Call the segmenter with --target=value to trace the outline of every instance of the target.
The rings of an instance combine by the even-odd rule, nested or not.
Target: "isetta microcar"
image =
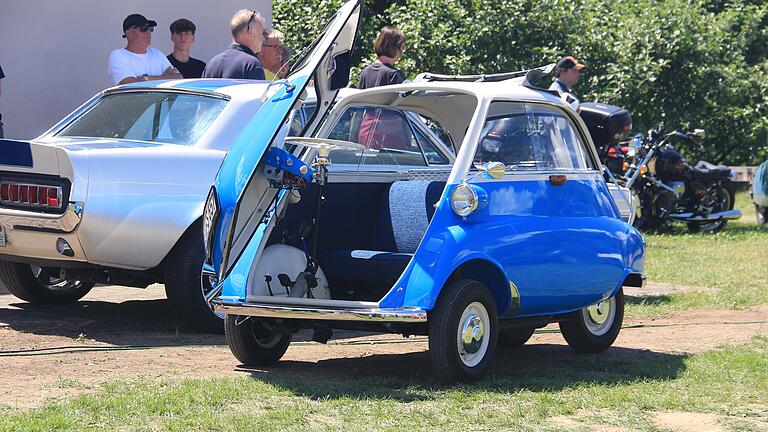
[[[640,233],[621,219],[583,121],[554,94],[529,85],[530,76],[520,72],[472,83],[461,77],[424,76],[416,82],[361,91],[334,101],[338,90],[348,84],[350,54],[361,14],[359,0],[344,4],[286,80],[274,83],[273,95],[254,119],[252,129],[238,138],[226,156],[206,202],[203,225],[206,247],[204,275],[213,281],[215,310],[225,313],[225,332],[229,347],[239,362],[259,367],[279,361],[288,347],[293,334],[302,329],[314,329],[314,340],[327,341],[333,329],[355,329],[411,335],[428,335],[430,355],[435,374],[451,382],[478,379],[488,368],[497,346],[525,344],[535,329],[557,321],[568,344],[580,352],[601,352],[613,344],[622,324],[624,305],[623,287],[643,284],[644,241]],[[301,106],[309,80],[313,80],[318,105],[301,136],[286,136],[291,112]],[[455,150],[455,160],[449,160],[426,144],[421,132],[401,127],[405,115],[416,115]]]

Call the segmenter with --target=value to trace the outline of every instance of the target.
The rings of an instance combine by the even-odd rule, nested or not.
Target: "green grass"
[[[683,225],[672,226],[670,232],[645,234],[647,248],[645,272],[651,281],[705,288],[702,292],[680,293],[647,298],[642,301],[632,299],[628,309],[628,316],[651,316],[678,310],[699,308],[718,309],[739,309],[761,304],[768,304],[768,226],[758,226],[755,222],[751,201],[747,192],[742,192],[737,195],[736,205],[745,215],[743,221],[729,222],[725,229],[716,234],[688,234]]]
[[[378,356],[305,365],[286,362],[268,372],[255,371],[240,378],[173,381],[146,379],[110,382],[94,394],[83,395],[64,403],[52,401],[40,408],[30,411],[0,410],[0,430],[217,430],[507,430],[561,430],[549,420],[554,416],[566,416],[580,421],[586,431],[600,425],[621,426],[644,431],[658,430],[653,423],[653,412],[674,411],[711,413],[723,416],[735,431],[759,423],[768,428],[768,338],[754,338],[750,344],[689,356],[617,348],[601,355],[577,356],[561,346],[534,345],[502,353],[489,378],[476,385],[447,387],[434,383],[423,368],[428,364],[425,353]],[[361,374],[354,364],[369,366],[381,362],[382,368],[366,367]]]

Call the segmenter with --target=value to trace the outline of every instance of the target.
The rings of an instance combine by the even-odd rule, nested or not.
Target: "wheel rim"
[[[765,224],[768,219],[768,208],[764,208],[759,206],[760,205],[755,204],[756,216],[758,224]]]
[[[280,341],[283,336],[282,334],[277,334],[271,333],[265,330],[261,324],[256,322],[252,319],[248,319],[248,323],[251,329],[251,333],[254,340],[261,348],[266,349],[270,349],[276,346]]]
[[[42,267],[31,265],[31,270],[33,275],[37,281],[44,289],[55,292],[70,292],[75,291],[82,287],[83,285],[82,281],[76,279],[74,280],[64,279],[51,276],[48,272],[44,272]]]
[[[702,208],[710,214],[729,210],[731,202],[730,194],[723,188],[718,187],[711,190],[702,198]],[[723,220],[702,224],[701,223],[700,228],[703,231],[714,231],[726,222]]]
[[[612,326],[615,318],[616,310],[616,301],[614,297],[583,309],[582,314],[585,326],[590,333],[596,336],[601,336],[607,333]]]
[[[201,283],[200,285],[201,293],[206,304],[213,314],[223,320],[225,314],[222,312],[215,312],[212,302],[218,295],[221,290],[221,287],[216,287],[217,283],[216,273],[208,271],[204,268],[201,271]]]
[[[457,347],[460,358],[463,364],[469,367],[473,367],[477,365],[484,359],[488,349],[490,330],[490,320],[489,315],[484,305],[479,302],[473,302],[466,307],[462,314],[457,331]]]

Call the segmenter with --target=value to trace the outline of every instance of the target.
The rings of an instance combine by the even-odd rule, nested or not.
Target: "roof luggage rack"
[[[555,63],[551,63],[544,66],[526,70],[494,74],[462,75],[449,75],[437,74],[426,72],[419,74],[414,80],[414,82],[471,82],[475,83],[488,82],[499,82],[522,77],[526,77],[521,84],[525,87],[554,94],[559,96],[559,92],[535,86],[531,82],[540,79],[553,71],[556,65]]]

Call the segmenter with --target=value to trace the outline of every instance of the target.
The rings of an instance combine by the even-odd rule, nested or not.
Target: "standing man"
[[[265,76],[268,81],[272,81],[276,78],[283,63],[282,61],[283,35],[280,31],[272,28],[269,28],[264,31],[264,43],[263,41],[261,52],[259,52],[258,57],[264,69]]]
[[[577,59],[572,56],[565,56],[559,60],[556,65],[555,72],[556,79],[552,84],[549,89],[558,91],[564,101],[576,111],[578,112],[580,108],[580,102],[572,93],[572,88],[579,81],[581,70],[585,69],[585,65],[579,63]]]
[[[175,21],[170,25],[171,38],[174,48],[172,53],[167,56],[168,61],[179,71],[184,78],[201,78],[204,69],[206,65],[203,61],[190,57],[190,49],[195,40],[196,27],[194,23],[187,19],[182,18]]]
[[[172,79],[182,78],[181,74],[172,66],[164,54],[158,49],[150,48],[152,32],[157,25],[156,21],[146,19],[142,14],[130,14],[123,22],[123,38],[127,39],[127,48],[120,48],[112,51],[109,58],[108,71],[114,84],[123,84],[141,81]]]
[[[0,67],[0,97],[2,94],[2,81],[5,77],[1,65]],[[2,121],[2,113],[0,113],[0,139],[4,138],[3,124]]]
[[[256,11],[244,9],[235,13],[230,23],[233,42],[230,47],[210,60],[203,73],[203,78],[225,78],[265,80],[264,68],[256,55],[261,51],[264,39],[263,32],[263,17]]]

